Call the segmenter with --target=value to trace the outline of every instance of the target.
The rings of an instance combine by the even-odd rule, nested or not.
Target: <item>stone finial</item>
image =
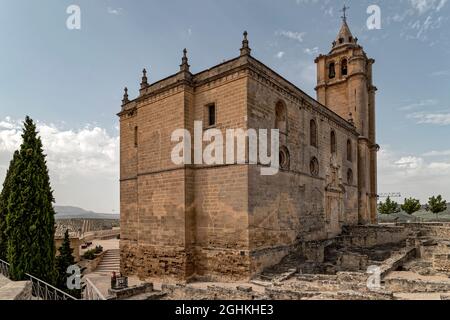
[[[349,115],[348,122],[353,125],[354,125],[354,120],[352,112],[350,112]]]
[[[186,47],[183,51],[182,64],[180,66],[180,71],[187,72],[189,72],[190,65],[188,63],[187,51]]]
[[[140,86],[141,84],[141,89],[144,89],[149,86],[148,81],[147,75],[147,71],[144,67],[143,72],[143,74],[141,83]]]
[[[247,31],[244,31],[243,36],[242,46],[240,50],[241,54],[241,56],[248,55],[250,55],[251,51],[250,47],[249,46],[248,35]]]
[[[128,89],[126,86],[124,89],[124,94],[122,102],[123,105],[127,104],[129,102]]]

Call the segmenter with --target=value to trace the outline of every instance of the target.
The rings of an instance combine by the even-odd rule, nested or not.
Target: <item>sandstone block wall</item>
[[[282,94],[261,78],[254,76],[249,79],[249,128],[273,130],[276,122],[275,107],[279,102],[286,107],[287,115],[286,131],[281,133],[280,146],[289,149],[289,167],[274,176],[261,176],[261,166],[249,166],[249,217],[250,247],[254,255],[253,271],[258,272],[284,257],[290,246],[300,239],[306,241],[327,239],[331,233],[340,234],[340,228],[345,225],[353,225],[358,223],[358,195],[357,191],[358,179],[356,174],[350,185],[347,180],[348,169],[357,172],[356,139],[354,133],[332,121],[317,111],[315,107],[305,102],[293,101],[287,94]],[[340,212],[336,212],[336,225],[331,227],[329,202],[334,194],[325,191],[330,183],[343,189]],[[310,146],[310,123],[312,119],[316,121],[318,128],[318,147]],[[313,156],[319,160],[319,176],[313,176],[310,169],[310,163]],[[353,161],[347,161],[347,142],[350,138],[353,145]],[[331,131],[336,133],[336,155],[331,152]],[[334,183],[331,177],[332,165],[338,165]]]
[[[121,114],[121,269],[124,274],[136,274],[144,278],[149,277],[188,279],[193,276],[226,279],[247,279],[264,268],[277,263],[301,240],[327,239],[338,234],[343,226],[358,224],[358,178],[357,133],[351,125],[253,58],[244,56],[230,61],[195,75],[179,73],[141,90],[139,98],[124,105]],[[216,107],[216,129],[220,130],[225,138],[225,129],[274,129],[276,117],[275,106],[279,100],[284,102],[287,114],[287,127],[279,142],[289,150],[290,166],[275,176],[260,176],[260,166],[247,164],[221,165],[175,165],[170,158],[173,147],[179,142],[170,142],[172,132],[177,129],[188,129],[194,139],[194,121],[206,121],[208,104],[214,103]],[[318,147],[310,147],[310,119],[316,120],[318,127]],[[313,177],[310,167],[312,156],[319,160],[319,174]],[[336,153],[332,155],[330,138],[332,130],[336,133]],[[352,142],[352,161],[347,160],[347,139]],[[353,181],[347,182],[347,173],[350,168],[353,172]]]

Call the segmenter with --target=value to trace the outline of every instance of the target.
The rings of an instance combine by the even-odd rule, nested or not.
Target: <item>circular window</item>
[[[311,175],[316,176],[320,175],[319,174],[319,162],[317,158],[315,157],[314,157],[311,159],[310,166]]]
[[[350,185],[354,184],[353,183],[353,173],[352,169],[348,169],[347,174],[347,183]]]
[[[280,168],[283,170],[289,170],[290,162],[290,158],[288,149],[286,147],[282,147],[280,150],[279,155]]]

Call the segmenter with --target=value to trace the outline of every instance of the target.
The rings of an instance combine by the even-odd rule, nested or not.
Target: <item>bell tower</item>
[[[377,152],[380,147],[376,144],[375,111],[375,95],[377,88],[373,85],[372,72],[372,67],[375,61],[367,56],[362,47],[358,43],[358,39],[353,36],[347,23],[346,11],[348,7],[344,7],[341,28],[328,54],[317,57],[315,61],[317,65],[317,100],[343,118],[353,123],[359,135],[358,144],[358,177],[359,199],[359,220],[360,224],[376,223],[377,219]]]

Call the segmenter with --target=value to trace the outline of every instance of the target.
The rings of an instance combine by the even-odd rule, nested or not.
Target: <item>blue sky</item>
[[[342,1],[320,0],[247,0],[231,1],[197,0],[186,1],[58,0],[0,0],[0,37],[2,45],[0,54],[0,176],[2,181],[11,154],[19,142],[19,124],[25,115],[30,115],[39,123],[48,154],[50,170],[57,203],[82,206],[88,209],[106,212],[118,211],[118,120],[115,115],[119,110],[124,85],[129,87],[131,97],[137,93],[143,66],[148,69],[151,82],[177,72],[183,48],[187,47],[192,71],[197,72],[237,55],[241,44],[242,32],[247,29],[254,56],[314,97],[315,73],[314,57],[321,53],[327,53],[339,29]],[[377,119],[378,141],[381,146],[379,176],[380,192],[402,192],[404,196],[414,196],[425,200],[431,193],[441,193],[450,201],[450,61],[450,0],[424,0],[376,1],[354,0],[345,2],[351,7],[348,13],[350,28],[368,54],[375,59],[374,78],[379,91],[377,97]],[[66,29],[67,7],[73,3],[81,7],[81,30]],[[381,8],[382,30],[367,30],[367,6],[374,4]]]

